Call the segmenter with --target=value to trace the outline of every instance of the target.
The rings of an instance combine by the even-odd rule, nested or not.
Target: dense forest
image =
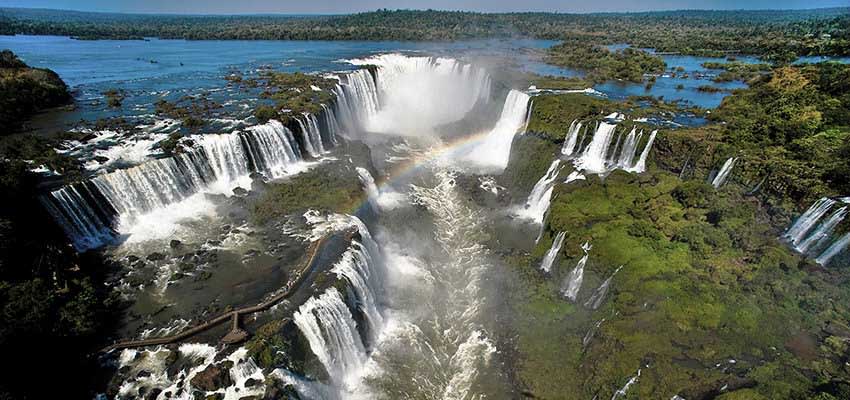
[[[586,44],[629,43],[636,47],[651,47],[663,52],[678,52],[688,54],[713,54],[735,52],[760,55],[770,59],[792,59],[799,54],[850,55],[850,13],[847,8],[789,11],[676,11],[618,14],[513,13],[499,14],[442,11],[386,10],[348,15],[313,16],[307,17],[271,15],[230,16],[136,15],[7,8],[0,10],[0,34],[66,35],[84,39],[139,39],[145,37],[194,39],[215,39],[376,40],[451,40],[516,37],[528,37],[546,39],[565,39]]]

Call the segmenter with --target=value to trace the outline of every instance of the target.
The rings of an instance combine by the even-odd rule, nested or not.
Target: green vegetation
[[[583,78],[569,78],[549,76],[530,75],[525,79],[530,87],[532,85],[539,89],[560,90],[581,90],[593,86],[593,83]]]
[[[0,135],[5,135],[20,129],[25,118],[41,110],[65,104],[71,101],[71,97],[65,84],[56,73],[48,69],[30,68],[20,60],[15,54],[8,50],[2,50],[0,54]]]
[[[255,359],[261,368],[285,368],[298,374],[304,370],[304,362],[310,351],[305,345],[304,340],[300,337],[298,329],[291,320],[284,319],[280,320],[274,320],[261,326],[246,345],[249,355]]]
[[[763,74],[768,73],[772,69],[772,65],[763,63],[757,64],[751,64],[735,61],[725,63],[719,62],[707,62],[702,64],[703,68],[724,70],[713,80],[716,82],[728,82],[737,80],[747,82]]]
[[[701,92],[712,93],[716,93],[724,91],[724,89],[709,85],[702,85],[697,88],[697,90]]]
[[[257,119],[263,121],[270,119],[277,119],[286,124],[292,116],[298,116],[306,112],[314,114],[322,113],[321,104],[330,104],[333,100],[333,91],[336,81],[318,76],[301,73],[283,73],[271,71],[264,71],[257,80],[263,89],[261,96],[274,101],[274,106],[262,105],[254,112]],[[249,82],[243,80],[243,84]]]
[[[108,337],[118,301],[103,283],[108,268],[96,254],[77,254],[38,200],[38,178],[28,170],[34,167],[20,159],[21,155],[45,150],[37,148],[44,142],[28,136],[13,143],[8,136],[0,149],[0,271],[0,351],[15,356],[14,368],[3,368],[4,379],[0,383],[0,398],[33,399],[62,397],[91,398],[95,394],[89,392],[98,378],[93,372],[98,367],[96,358],[89,357]],[[43,368],[45,360],[60,360],[63,371],[50,377],[51,385],[45,385],[43,376],[32,372]],[[49,150],[56,157],[51,160],[38,160],[60,170],[68,160]]]
[[[600,114],[611,108],[611,102],[607,100],[582,94],[568,94],[566,95],[543,95],[535,98],[531,116],[528,127],[528,131],[535,133],[553,141],[559,141],[563,140],[572,121],[578,119],[587,119],[601,116]]]
[[[666,65],[662,58],[637,49],[628,48],[611,51],[604,47],[571,41],[567,41],[549,49],[546,59],[548,63],[566,67],[587,70],[587,79],[594,82],[601,82],[614,79],[635,82],[642,82],[645,74],[661,73],[666,69]]]
[[[532,254],[510,259],[524,278],[515,282],[511,294],[520,353],[519,378],[536,397],[556,399],[587,398],[596,395],[607,398],[641,367],[643,374],[633,389],[635,398],[668,398],[677,393],[686,398],[698,398],[728,382],[743,378],[766,398],[805,398],[844,367],[830,352],[795,347],[794,337],[811,334],[825,341],[833,336],[821,330],[832,324],[844,324],[850,317],[850,310],[842,304],[850,293],[830,281],[836,277],[810,274],[803,263],[779,242],[771,225],[751,223],[765,218],[757,203],[733,189],[718,193],[704,183],[681,182],[674,174],[656,171],[640,176],[617,172],[602,182],[595,178],[586,183],[556,186],[545,238]],[[557,295],[560,281],[575,265],[581,253],[577,246],[587,240],[593,244],[578,305],[571,304]],[[549,278],[535,271],[555,232],[568,232],[562,260]],[[615,276],[609,298],[598,311],[587,310],[581,304],[620,264],[625,267]],[[581,340],[601,319],[605,319],[585,347]],[[806,358],[807,351],[815,351],[814,359]]]
[[[187,96],[182,98],[175,102],[170,102],[166,100],[160,100],[155,103],[155,110],[156,114],[165,116],[182,121],[182,126],[191,130],[195,130],[205,125],[205,118],[208,118],[213,110],[220,109],[222,105],[209,99],[205,96]]]
[[[507,295],[513,311],[511,324],[519,352],[513,365],[523,389],[535,397],[551,399],[609,398],[641,369],[640,377],[626,398],[646,398],[801,399],[845,399],[850,378],[845,362],[850,352],[845,344],[850,338],[850,290],[844,284],[849,272],[844,268],[822,269],[793,253],[777,238],[788,223],[790,212],[798,213],[820,195],[847,194],[849,139],[847,99],[850,66],[828,63],[815,66],[777,67],[756,77],[751,88],[733,92],[711,116],[712,124],[697,128],[662,130],[651,155],[649,172],[639,175],[616,171],[604,180],[596,178],[556,186],[542,240],[529,254],[506,248],[505,259],[519,279],[508,280]],[[653,113],[665,111],[663,104],[643,104],[637,99],[622,103],[571,94],[538,96],[527,133],[515,142],[513,155],[503,178],[507,185],[527,190],[542,175],[558,151],[571,120],[591,121],[612,111]],[[579,245],[587,240],[593,245],[577,305],[559,295],[560,283],[582,255]],[[732,154],[740,157],[733,180],[720,191],[705,183],[708,172]],[[543,275],[537,267],[557,232],[566,232],[565,245],[551,275]],[[606,299],[596,311],[582,304],[621,265]]]
[[[562,40],[569,38],[581,43],[598,45],[628,43],[638,48],[653,48],[663,52],[676,52],[695,55],[722,55],[733,52],[761,55],[772,60],[785,61],[797,55],[848,55],[850,51],[847,8],[785,11],[675,11],[617,14],[580,14],[524,13],[489,14],[470,12],[387,10],[348,15],[303,17],[258,15],[250,16],[193,16],[112,14],[32,9],[7,9],[0,9],[0,18],[9,22],[0,24],[0,31],[29,34],[74,36],[81,38],[109,38],[122,39],[148,37],[193,39],[346,40],[453,40],[504,37],[527,37]]]
[[[250,204],[251,220],[260,225],[290,215],[301,214],[309,209],[336,212],[351,212],[361,205],[364,200],[363,193],[357,173],[349,165],[345,165],[341,162],[334,162],[296,175],[278,183],[270,184],[261,195]],[[365,145],[351,145],[351,147],[359,147]]]
[[[0,155],[10,167],[7,171],[29,170],[43,165],[51,170],[61,174],[66,183],[79,181],[83,177],[84,169],[81,163],[76,158],[63,154],[57,153],[54,149],[60,141],[80,138],[81,134],[72,132],[42,136],[31,134],[24,134],[8,136],[0,138]],[[23,177],[16,175],[8,178],[15,182]]]
[[[768,75],[753,83],[750,89],[739,91],[724,99],[721,105],[711,116],[712,120],[725,122],[722,141],[747,153],[746,177],[751,180],[766,176],[765,189],[780,198],[787,197],[798,204],[807,203],[822,195],[842,195],[850,192],[850,169],[845,155],[850,153],[850,83],[850,66],[836,63],[824,63],[816,65],[776,68]]]

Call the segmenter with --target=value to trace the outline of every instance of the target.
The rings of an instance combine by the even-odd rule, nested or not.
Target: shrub
[[[276,109],[273,106],[264,105],[259,107],[255,110],[254,115],[258,121],[265,123],[269,120],[277,118],[278,114]]]
[[[700,181],[692,180],[684,183],[676,187],[672,192],[672,196],[684,206],[692,208],[705,208],[712,203],[715,192],[714,188],[709,184]]]

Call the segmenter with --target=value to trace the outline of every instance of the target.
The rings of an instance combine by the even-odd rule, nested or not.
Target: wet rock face
[[[194,376],[191,381],[192,386],[201,390],[208,391],[212,391],[229,386],[233,384],[228,369],[216,364],[212,364],[202,371]]]

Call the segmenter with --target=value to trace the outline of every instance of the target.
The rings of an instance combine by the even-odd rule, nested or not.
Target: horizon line
[[[274,12],[234,13],[192,13],[143,11],[130,12],[120,11],[99,11],[72,9],[33,7],[0,7],[0,10],[29,10],[101,14],[157,16],[195,16],[199,17],[210,16],[217,16],[221,17],[234,16],[242,17],[261,16],[300,17],[318,17],[347,16],[387,11],[393,12],[404,11],[466,13],[489,15],[524,14],[580,15],[619,15],[676,12],[796,12],[826,10],[840,10],[845,9],[850,10],[850,6],[837,6],[835,7],[794,8],[755,8],[751,9],[743,8],[713,9],[690,8],[676,9],[660,9],[633,11],[542,11],[538,10],[520,11],[485,11],[454,9],[382,8],[364,11],[332,13],[296,13]]]

